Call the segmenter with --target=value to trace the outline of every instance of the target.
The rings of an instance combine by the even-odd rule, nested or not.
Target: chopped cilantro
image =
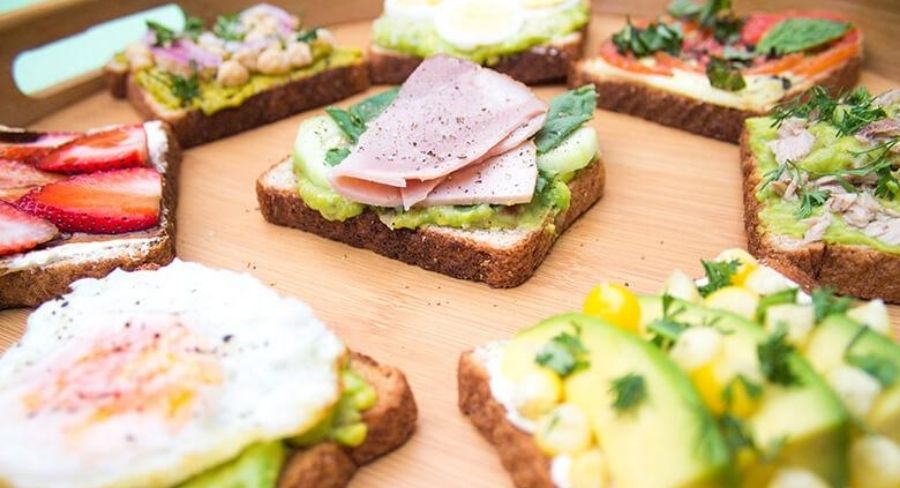
[[[785,304],[794,304],[797,300],[798,288],[791,288],[782,291],[761,297],[757,308],[756,319],[758,322],[762,322],[765,318],[766,312],[770,306]]]
[[[835,296],[833,290],[829,288],[816,288],[811,294],[811,299],[814,309],[816,322],[819,323],[828,316],[834,314],[842,314],[846,312],[851,303],[851,299],[847,297],[843,297],[839,298]]]
[[[740,265],[740,261],[736,259],[728,261],[713,261],[701,260],[708,282],[697,289],[704,298],[715,291],[725,287],[731,285],[731,279],[736,272]]]
[[[161,24],[152,20],[148,20],[146,23],[147,27],[154,33],[154,40],[153,45],[159,47],[168,45],[177,38],[176,33],[172,30]]]
[[[772,383],[784,386],[791,386],[800,384],[800,378],[793,372],[790,362],[791,355],[794,351],[794,347],[787,341],[787,331],[783,328],[779,328],[764,341],[757,345],[757,354],[762,372],[766,379]]]
[[[182,107],[188,106],[190,102],[200,96],[200,89],[199,82],[196,72],[190,76],[186,77],[173,73],[165,73],[168,77],[169,86],[172,93],[180,102]]]
[[[691,326],[677,321],[676,318],[684,309],[683,307],[673,311],[672,305],[676,299],[667,293],[662,296],[663,317],[652,321],[647,324],[647,330],[653,334],[652,343],[664,350],[668,350],[675,343],[682,332]]]
[[[871,333],[871,329],[867,326],[862,326],[847,345],[844,354],[844,358],[847,363],[862,370],[881,384],[883,388],[889,388],[894,384],[900,374],[894,362],[887,358],[872,353],[864,354],[853,353],[852,350],[863,336],[868,333]]]
[[[226,15],[221,15],[217,18],[212,30],[215,35],[220,38],[227,41],[242,41],[244,37],[243,28],[237,14],[228,14]]]
[[[633,373],[629,373],[612,380],[610,390],[616,396],[611,406],[619,413],[623,413],[632,410],[645,400],[647,396],[646,383],[643,376]]]
[[[196,17],[186,17],[183,30],[184,34],[196,41],[203,32],[203,21]]]
[[[621,54],[631,53],[638,58],[662,51],[674,56],[680,54],[683,41],[683,36],[680,24],[674,23],[670,25],[663,22],[650,23],[646,28],[639,28],[634,26],[629,18],[624,28],[612,36],[612,41]]]
[[[540,365],[552,369],[561,376],[565,377],[578,370],[585,368],[589,366],[589,362],[586,356],[588,351],[578,336],[565,332],[559,334],[545,344],[535,357],[535,362]],[[576,335],[581,331],[576,327]]]

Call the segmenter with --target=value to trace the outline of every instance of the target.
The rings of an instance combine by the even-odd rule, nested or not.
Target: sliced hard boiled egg
[[[435,11],[435,27],[439,35],[448,42],[462,49],[471,49],[481,46],[496,44],[508,39],[516,34],[522,26],[524,18],[523,9],[518,0],[444,0]]]
[[[386,15],[416,19],[430,19],[434,17],[436,7],[441,4],[441,0],[386,0],[384,6],[384,11]]]
[[[539,17],[552,15],[558,12],[574,7],[584,0],[519,0],[523,7],[525,15],[529,17]]]

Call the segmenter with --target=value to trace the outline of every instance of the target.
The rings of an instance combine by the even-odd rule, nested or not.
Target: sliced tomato
[[[673,56],[665,52],[658,52],[654,54],[657,61],[657,66],[669,69],[669,73],[673,69],[679,69],[684,71],[705,72],[705,67],[700,63],[691,63],[678,57]]]
[[[745,70],[744,73],[749,74],[780,74],[792,69],[795,66],[803,62],[806,57],[801,53],[794,53],[783,57],[770,60],[751,67]]]
[[[624,70],[636,73],[670,75],[673,73],[670,68],[663,66],[649,66],[641,63],[631,55],[624,55],[620,53],[610,39],[600,46],[600,55],[607,63]]]
[[[810,77],[816,75],[836,66],[850,59],[859,53],[861,46],[861,39],[857,30],[854,30],[849,33],[832,47],[818,54],[807,58],[802,62],[793,67],[791,71],[796,74],[801,76]]]

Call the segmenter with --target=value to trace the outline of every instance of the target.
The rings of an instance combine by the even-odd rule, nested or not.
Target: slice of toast
[[[867,246],[819,242],[807,243],[789,236],[774,234],[761,221],[760,214],[763,206],[755,194],[763,177],[755,156],[749,145],[749,134],[745,131],[741,137],[741,162],[743,178],[744,220],[749,252],[768,265],[784,274],[807,289],[817,286],[830,286],[839,293],[868,299],[879,298],[892,303],[900,303],[900,255],[880,251]]]
[[[555,222],[547,222],[534,230],[469,230],[432,226],[418,230],[402,229],[393,230],[384,224],[373,211],[367,210],[359,216],[342,221],[328,221],[317,211],[306,206],[299,196],[292,161],[290,157],[265,172],[257,181],[257,194],[263,218],[274,224],[293,227],[360,248],[368,249],[385,256],[457,278],[483,282],[493,287],[504,288],[519,286],[530,277],[546,256],[557,237],[602,196],[605,179],[605,166],[599,158],[582,170],[568,183],[571,193],[571,200],[568,210],[557,215]]]
[[[417,409],[412,392],[402,372],[398,369],[381,365],[369,357],[354,351],[351,355],[351,368],[377,391],[377,403],[362,414],[368,429],[366,439],[359,447],[345,448],[333,442],[326,442],[291,454],[286,463],[278,484],[278,488],[334,488],[346,486],[359,467],[363,466],[403,445],[413,433],[417,415]]]
[[[648,84],[611,78],[591,70],[589,66],[590,60],[586,59],[574,64],[569,75],[568,86],[575,87],[590,83],[596,87],[598,107],[609,110],[634,115],[664,125],[728,142],[737,143],[740,137],[745,119],[765,114],[758,111],[740,109],[718,105],[661,89]],[[796,85],[784,95],[782,102],[800,95],[815,84],[821,85],[833,94],[854,87],[858,82],[863,61],[861,54],[833,68],[823,72],[806,83]]]
[[[496,448],[503,465],[510,474],[515,485],[520,488],[556,488],[551,476],[551,460],[539,450],[531,435],[519,429],[508,420],[505,407],[494,398],[490,386],[490,377],[486,368],[479,360],[474,351],[467,351],[460,356],[458,367],[458,404],[461,412],[467,416],[486,440]]]
[[[198,109],[186,110],[173,110],[163,106],[154,100],[153,96],[138,85],[126,69],[113,63],[106,66],[104,72],[108,89],[116,98],[127,98],[141,116],[146,119],[160,119],[170,124],[182,147],[188,148],[261,126],[309,109],[329,104],[365,90],[370,86],[368,66],[364,60],[356,64],[329,69],[317,74],[276,86],[250,96],[237,107],[220,110],[208,116]]]
[[[19,307],[32,307],[67,292],[70,283],[83,278],[99,278],[118,268],[133,270],[149,265],[166,265],[175,257],[175,222],[177,199],[177,185],[181,155],[181,150],[173,132],[165,123],[147,122],[156,125],[164,132],[167,142],[165,151],[159,154],[150,153],[152,162],[163,175],[163,192],[159,225],[149,230],[118,235],[73,235],[70,239],[20,254],[0,257],[0,309]]]
[[[517,80],[530,85],[543,84],[562,81],[566,79],[570,63],[580,58],[583,52],[586,36],[586,28],[546,44],[536,46],[517,54],[501,57],[496,64],[489,68],[508,75]],[[377,46],[373,44],[368,52],[372,82],[378,84],[402,84],[424,59]]]

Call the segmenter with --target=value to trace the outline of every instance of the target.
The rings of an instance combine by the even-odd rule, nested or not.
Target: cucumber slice
[[[596,157],[598,149],[598,137],[593,127],[583,126],[572,133],[557,146],[548,152],[538,156],[537,163],[540,170],[549,175],[561,174],[576,171],[585,167]]]
[[[310,181],[324,188],[330,188],[327,176],[331,166],[325,162],[326,153],[330,149],[348,145],[350,141],[336,123],[327,114],[306,120],[300,125],[293,149],[293,158],[296,166]]]

